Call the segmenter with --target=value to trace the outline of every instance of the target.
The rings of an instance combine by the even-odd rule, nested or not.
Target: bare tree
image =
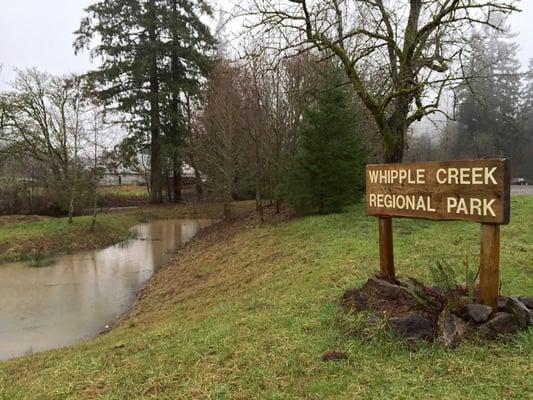
[[[244,101],[239,88],[239,82],[242,77],[240,69],[227,62],[221,62],[215,69],[208,84],[205,106],[198,118],[195,135],[195,142],[196,156],[202,172],[206,174],[208,189],[217,199],[222,201],[224,208],[224,215],[227,219],[231,218],[231,207],[238,177],[239,165],[242,161],[244,126],[242,117]]]
[[[81,148],[86,144],[84,130],[86,114],[82,81],[79,77],[57,78],[33,69],[19,72],[10,93],[6,95],[4,104],[2,138],[12,151],[35,160],[50,168],[56,192],[62,194],[68,210],[69,224],[72,222],[80,174],[83,167],[79,156]]]
[[[370,113],[383,139],[384,158],[386,162],[400,162],[403,158],[407,131],[410,125],[430,114],[441,112],[440,101],[447,88],[455,85],[462,76],[461,58],[468,47],[470,34],[479,26],[501,30],[502,15],[517,11],[518,0],[499,1],[485,0],[252,0],[252,8],[240,10],[248,18],[251,31],[265,43],[265,49],[276,49],[285,55],[293,55],[315,48],[325,53],[325,57],[335,57],[341,61],[354,90]]]
[[[276,212],[280,211],[283,181],[288,167],[287,160],[292,160],[297,152],[299,141],[301,120],[310,90],[316,82],[317,69],[316,67],[317,59],[308,53],[299,56],[281,61],[276,68],[272,69],[273,60],[266,57],[262,58],[261,76],[263,81],[262,85],[263,101],[267,115],[266,126],[264,130],[265,154],[264,153],[265,165],[266,192],[275,203]]]
[[[85,159],[88,160],[88,166],[90,173],[90,183],[92,195],[92,216],[91,231],[95,230],[98,211],[98,187],[104,174],[109,153],[106,152],[106,149],[112,146],[114,136],[109,129],[113,126],[106,121],[106,116],[105,109],[97,102],[95,97],[92,97],[92,108],[88,111],[86,135],[87,144],[84,148]]]

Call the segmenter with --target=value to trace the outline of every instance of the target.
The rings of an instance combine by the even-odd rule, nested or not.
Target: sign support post
[[[491,224],[481,224],[481,232],[480,237],[481,241],[480,258],[479,294],[481,302],[496,309],[499,290],[499,274],[500,252],[500,226]]]
[[[387,278],[395,279],[395,272],[393,250],[392,218],[388,217],[379,217],[379,240],[380,262],[380,267],[381,275]]]

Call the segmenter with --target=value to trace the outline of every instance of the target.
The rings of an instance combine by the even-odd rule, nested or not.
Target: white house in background
[[[99,183],[104,186],[123,185],[146,185],[147,181],[147,176],[149,180],[150,171],[146,169],[146,173],[133,169],[127,168],[123,168],[116,172],[105,171]],[[182,178],[193,179],[195,175],[194,169],[185,163],[182,166]]]
[[[146,180],[145,176],[137,171],[125,169],[121,170],[116,172],[118,173],[105,172],[100,180],[100,184],[104,186],[121,185],[146,185]]]

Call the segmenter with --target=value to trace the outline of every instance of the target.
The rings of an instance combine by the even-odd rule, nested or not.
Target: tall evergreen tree
[[[533,57],[529,62],[527,71],[525,75],[524,84],[522,91],[521,115],[526,119],[530,121],[532,125],[528,128],[533,130]]]
[[[533,160],[531,156],[533,153],[533,58],[529,62],[527,70],[524,79],[524,84],[522,89],[521,98],[520,117],[519,121],[523,136],[523,142],[520,147],[521,151],[521,158],[519,161],[519,166],[515,174],[526,177],[533,181]]]
[[[99,95],[118,110],[132,116],[130,127],[132,134],[149,137],[151,153],[151,200],[155,203],[162,202],[161,150],[164,143],[177,148],[181,142],[181,101],[186,93],[196,92],[199,80],[208,72],[209,56],[214,47],[214,41],[207,26],[201,21],[201,16],[211,12],[204,0],[101,0],[86,9],[87,15],[82,21],[75,44],[77,52],[94,44],[91,52],[93,57],[103,60],[100,68],[90,74],[99,85]],[[171,153],[176,165],[179,152],[175,149]]]
[[[344,83],[345,74],[333,64],[328,64],[320,73],[321,81],[311,93],[313,99],[305,110],[301,133],[301,142],[294,164],[290,170],[286,184],[286,199],[293,208],[299,212],[316,210],[320,213],[340,212],[344,206],[358,201],[362,194],[365,158],[360,139],[357,135],[357,118],[352,95]]]
[[[489,40],[473,40],[473,47],[469,62],[468,71],[469,76],[460,95],[458,111],[458,117],[459,127],[457,144],[455,150],[456,156],[471,157],[504,156],[511,157],[517,150],[522,132],[517,123],[520,107],[520,93],[521,89],[520,64],[517,58],[518,45],[512,41],[513,36],[507,33],[499,33],[491,36]]]

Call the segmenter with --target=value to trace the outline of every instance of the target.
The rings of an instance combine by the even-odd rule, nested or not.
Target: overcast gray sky
[[[0,76],[0,87],[5,87],[5,83],[13,79],[14,75],[14,68],[36,67],[41,70],[56,74],[78,73],[86,71],[91,68],[89,57],[86,52],[76,56],[73,51],[72,44],[74,37],[73,32],[78,28],[80,20],[84,14],[83,9],[96,0],[0,0],[0,62],[3,66]],[[511,20],[512,30],[519,33],[518,40],[521,46],[520,59],[524,65],[529,58],[533,58],[533,0],[522,0],[522,13],[513,16]],[[217,5],[223,4],[227,0],[216,0]]]

